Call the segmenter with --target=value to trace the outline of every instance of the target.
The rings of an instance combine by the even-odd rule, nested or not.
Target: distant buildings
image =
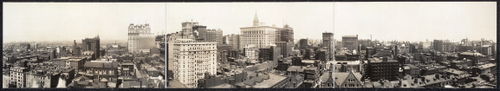
[[[236,34],[232,34],[228,35],[225,35],[223,38],[223,44],[226,44],[232,47],[230,48],[233,50],[239,50],[241,46],[240,45],[240,35]]]
[[[217,42],[219,45],[222,44],[223,40],[222,41],[223,35],[222,37],[223,31],[219,29],[218,30],[212,29],[205,29],[207,28],[198,30],[198,40],[206,42]]]
[[[154,48],[154,45],[155,43],[153,34],[151,33],[151,29],[149,25],[150,24],[140,24],[138,25],[130,24],[128,28],[128,52],[133,53],[149,53],[151,48]]]
[[[74,44],[72,48],[72,55],[75,56],[80,56],[81,54],[81,47],[77,44],[76,40],[74,40]]]
[[[444,41],[442,40],[434,40],[432,44],[432,48],[437,51],[444,52]]]
[[[82,47],[81,45],[82,51],[92,51],[94,53],[93,58],[98,58],[103,55],[101,55],[100,46],[100,40],[99,36],[97,36],[93,38],[86,38],[82,40]]]
[[[443,52],[455,52],[456,50],[455,44],[451,42],[448,40],[434,40],[432,43],[432,49],[436,50],[434,51]]]
[[[299,49],[305,49],[309,47],[308,39],[300,39],[299,42]]]
[[[342,36],[342,44],[344,48],[346,48],[351,51],[353,50],[357,50],[358,48],[359,43],[358,42],[358,35],[345,35],[347,36]]]

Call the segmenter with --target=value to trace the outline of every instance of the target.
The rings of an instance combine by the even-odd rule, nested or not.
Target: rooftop
[[[259,88],[269,88],[286,79],[287,77],[282,76],[274,74],[269,74],[269,79],[265,80],[261,81],[263,82],[258,83],[252,87]]]

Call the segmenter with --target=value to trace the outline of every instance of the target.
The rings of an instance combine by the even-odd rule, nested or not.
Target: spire
[[[334,64],[332,63],[330,63],[330,67],[329,76],[327,80],[326,81],[326,82],[328,86],[328,87],[333,88],[335,88],[336,80],[335,82],[336,78],[335,80],[334,69]]]
[[[253,26],[259,26],[259,22],[257,14],[257,12],[255,12],[253,23]]]

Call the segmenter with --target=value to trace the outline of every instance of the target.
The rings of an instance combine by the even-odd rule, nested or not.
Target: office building
[[[222,37],[223,31],[219,29],[218,30],[212,29],[200,29],[202,30],[198,30],[198,35],[197,35],[199,40],[206,42],[217,42],[219,45],[222,44]]]
[[[174,43],[173,46],[173,63],[174,67],[173,69],[174,75],[174,79],[179,80],[179,82],[183,84],[189,88],[193,88],[198,87],[198,80],[202,79],[208,75],[215,75],[217,70],[217,43],[215,42],[197,42],[190,39],[179,39],[182,40],[186,40],[184,41],[179,41]]]
[[[100,40],[99,36],[97,36],[93,38],[86,38],[82,40],[82,52],[85,51],[92,51],[94,54],[93,58],[99,58],[101,56],[100,47]]]
[[[366,75],[370,80],[375,81],[384,79],[387,80],[397,80],[401,73],[403,72],[400,72],[401,65],[400,64],[397,60],[394,60],[386,58],[378,59],[380,58],[370,58],[369,57],[368,62],[366,69]]]
[[[346,48],[351,51],[356,50],[358,50],[358,35],[345,35],[347,36],[342,36],[342,44],[344,48]]]
[[[149,24],[137,24],[139,25],[130,24],[128,30],[128,52],[133,53],[149,53],[151,48],[154,48],[155,46],[155,42],[153,34],[151,32],[151,28]]]
[[[229,35],[225,35],[223,38],[223,44],[226,44],[232,47],[230,48],[233,50],[239,50],[240,48],[240,35],[236,34],[231,34]]]
[[[271,46],[269,45],[274,45],[276,40],[276,31],[278,31],[278,28],[269,26],[265,26],[261,25],[257,17],[257,15],[255,15],[253,24],[254,24],[253,26],[249,27],[243,27],[239,29],[241,29],[241,33],[240,48],[243,48],[248,45],[254,45],[258,48],[268,48]]]
[[[323,43],[322,47],[327,49],[327,52],[325,56],[327,60],[331,61],[334,60],[334,46],[333,33],[326,32],[322,34],[322,41],[323,39],[322,45]]]

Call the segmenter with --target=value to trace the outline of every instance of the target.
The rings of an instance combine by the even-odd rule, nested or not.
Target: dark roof
[[[84,65],[84,67],[97,68],[116,68],[118,67],[118,63],[114,62],[86,62]]]

